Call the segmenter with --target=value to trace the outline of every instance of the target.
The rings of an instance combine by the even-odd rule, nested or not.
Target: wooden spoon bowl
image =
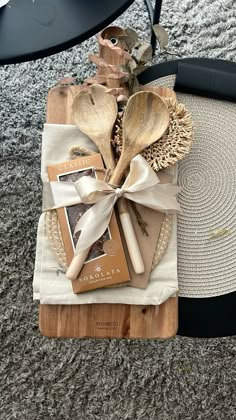
[[[113,127],[117,117],[117,103],[115,97],[105,92],[107,88],[101,85],[95,84],[90,87],[90,91],[82,90],[75,96],[72,106],[72,115],[74,122],[79,128],[84,133],[96,144],[102,155],[107,168],[114,170],[115,164],[111,147],[111,139]]]
[[[123,138],[121,155],[111,180],[115,184],[119,184],[121,179],[131,160],[145,149],[163,136],[169,124],[169,111],[165,103],[160,96],[155,93],[146,91],[141,91],[131,96],[128,101],[125,110],[123,120]]]

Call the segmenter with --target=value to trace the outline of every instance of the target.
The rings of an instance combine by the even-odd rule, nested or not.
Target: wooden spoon
[[[112,171],[116,168],[111,146],[111,139],[113,127],[117,117],[117,103],[115,97],[106,93],[106,87],[96,84],[95,84],[90,87],[90,92],[82,90],[74,97],[72,108],[72,117],[75,123],[83,133],[84,133],[95,143],[102,155],[107,169],[111,169]]]
[[[155,93],[146,91],[141,91],[131,96],[128,101],[125,110],[123,120],[123,134],[122,149],[120,158],[109,183],[119,185],[123,176],[131,161],[134,157],[163,136],[169,124],[169,112],[166,105],[160,96]]]
[[[106,93],[106,88],[100,85],[92,85],[90,93],[86,91],[80,91],[75,97],[73,102],[72,111],[73,120],[80,130],[86,134],[97,146],[103,157],[107,169],[115,170],[115,163],[111,147],[111,137],[114,124],[117,117],[117,103],[115,97]],[[124,234],[134,271],[139,274],[143,273],[145,269],[139,247],[133,227],[126,201],[122,199],[118,201],[117,205]],[[72,280],[76,279],[91,248],[88,248],[78,255],[74,257],[67,271],[66,276]]]
[[[142,91],[131,96],[128,101],[125,110],[123,120],[123,134],[122,149],[120,158],[113,174],[110,180],[111,184],[119,185],[123,176],[127,169],[133,157],[134,157],[140,153],[147,147],[162,137],[168,126],[169,122],[169,112],[166,105],[159,95],[151,92]],[[129,253],[133,266],[141,269],[139,250],[133,243],[133,238],[130,231],[129,226],[126,226],[126,221],[128,209],[123,206],[125,200],[121,198],[118,202],[119,204],[119,213]],[[137,273],[145,272],[144,271],[134,271]]]

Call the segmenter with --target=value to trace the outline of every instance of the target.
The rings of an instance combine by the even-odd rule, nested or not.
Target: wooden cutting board
[[[39,310],[39,327],[42,334],[49,337],[76,337],[83,338],[87,337],[102,338],[157,338],[166,339],[176,335],[178,324],[178,300],[176,296],[175,298],[170,298],[164,303],[158,306],[148,305],[150,306],[115,304],[98,304],[76,305],[40,305]],[[71,107],[73,96],[79,88],[79,86],[66,86],[64,87],[56,87],[51,90],[48,95],[47,106],[47,123],[58,124],[73,124],[71,117]],[[150,88],[163,96],[175,96],[174,92],[165,88]]]

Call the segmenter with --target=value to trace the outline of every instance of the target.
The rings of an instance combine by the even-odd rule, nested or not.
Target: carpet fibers
[[[167,341],[123,340],[75,340],[49,339],[41,336],[38,329],[38,304],[32,301],[32,277],[34,266],[37,224],[41,209],[40,161],[41,134],[45,117],[47,91],[60,79],[67,76],[76,76],[80,82],[93,73],[95,67],[87,61],[88,51],[96,51],[96,42],[94,37],[80,45],[56,55],[32,62],[0,67],[0,173],[1,189],[0,226],[1,272],[0,295],[1,302],[0,311],[0,420],[77,420],[124,420],[197,420],[202,419],[223,420],[236,419],[235,380],[235,357],[236,351],[234,338],[208,339],[197,339],[178,337]],[[236,62],[236,6],[234,0],[164,0],[161,22],[170,33],[171,48],[178,50],[182,57],[196,56],[227,59]],[[138,0],[118,19],[117,24],[133,27],[141,35],[148,37],[150,33],[148,17],[143,1]]]

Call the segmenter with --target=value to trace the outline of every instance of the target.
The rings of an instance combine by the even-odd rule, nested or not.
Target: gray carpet
[[[0,318],[1,341],[0,346],[0,420],[75,420],[124,420],[165,420],[236,419],[235,382],[235,339],[229,338],[203,340],[178,337],[169,341],[95,340],[51,340],[41,336],[38,329],[38,304],[32,301],[32,276],[34,264],[37,223],[41,206],[40,161],[41,132],[45,118],[45,100],[48,89],[64,76],[77,75],[80,80],[93,73],[93,66],[86,60],[88,52],[94,50],[96,42],[94,38],[76,47],[48,58],[29,63],[0,67],[0,96],[1,200],[1,225],[0,246],[1,251]],[[162,16],[162,22],[169,31],[172,45],[184,56],[191,56],[220,58],[236,61],[236,6],[234,0],[164,0]],[[149,21],[142,1],[138,0],[117,22],[122,25],[129,25],[145,36],[149,33]]]

